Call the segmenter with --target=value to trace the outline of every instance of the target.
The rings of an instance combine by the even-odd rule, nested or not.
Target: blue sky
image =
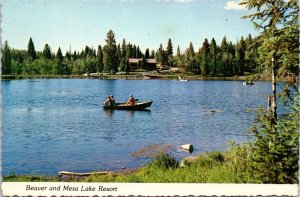
[[[82,50],[86,45],[96,48],[99,44],[104,45],[106,34],[110,29],[114,31],[116,40],[119,44],[124,37],[128,43],[129,42],[140,46],[143,51],[148,48],[157,50],[161,42],[165,48],[169,37],[172,39],[174,51],[175,52],[178,44],[183,52],[188,46],[191,41],[197,51],[206,37],[210,40],[213,36],[219,44],[226,34],[228,40],[234,42],[242,36],[246,36],[250,33],[253,35],[257,35],[250,21],[241,19],[242,16],[249,14],[249,11],[237,5],[238,1],[216,0],[130,0],[113,0],[107,1],[103,0],[83,1],[61,0],[41,0],[37,1],[7,0],[3,0],[2,7],[2,42],[8,40],[9,45],[13,48],[20,49],[27,49],[27,44],[31,36],[37,50],[42,50],[47,42],[55,53],[60,46],[64,52],[69,49],[71,44],[72,50]]]

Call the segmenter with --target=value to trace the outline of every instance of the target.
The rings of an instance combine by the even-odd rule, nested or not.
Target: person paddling
[[[112,94],[110,97],[111,101],[110,106],[114,106],[115,104],[115,100]]]
[[[130,93],[129,97],[130,97],[128,101],[127,100],[127,104],[131,106],[135,105],[135,99],[134,98]]]
[[[111,106],[112,100],[110,96],[107,96],[106,100],[104,101],[104,105],[109,106]]]

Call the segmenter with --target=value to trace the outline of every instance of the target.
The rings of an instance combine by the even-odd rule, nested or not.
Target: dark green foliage
[[[118,64],[117,51],[117,46],[116,44],[114,32],[111,29],[107,34],[106,40],[106,44],[103,49],[103,56],[104,70],[113,73],[117,71]]]
[[[120,53],[121,57],[122,58],[126,58],[126,52],[127,48],[125,39],[123,39],[121,49],[121,55]]]
[[[197,65],[196,63],[196,59],[194,49],[192,42],[191,41],[188,49],[186,49],[185,56],[185,60],[184,64],[186,65],[188,71],[195,72],[197,72],[199,70]]]
[[[173,56],[173,47],[171,39],[169,38],[167,45],[167,53],[168,57],[171,56]]]
[[[271,118],[272,114],[260,108],[257,113],[256,123],[251,130],[255,138],[253,145],[253,156],[251,159],[251,169],[253,172],[255,178],[261,180],[265,183],[298,183],[298,169],[299,147],[298,142],[299,132],[298,134],[299,126],[298,124],[299,120],[299,111],[298,100],[295,104],[296,111],[290,114],[287,118],[278,120],[274,126]]]
[[[1,58],[2,64],[2,73],[5,74],[12,74],[12,63],[11,50],[8,44],[8,41],[5,41],[4,46],[4,48],[2,50],[2,60]]]
[[[201,74],[206,76],[206,74],[207,76],[209,72],[210,56],[210,47],[207,39],[204,40],[206,41],[204,41],[201,49],[199,53],[201,54],[201,62],[200,64]]]
[[[56,52],[56,57],[59,62],[63,62],[64,56],[63,58],[62,52],[59,46],[57,53]]]
[[[168,66],[173,66],[173,47],[171,39],[169,38],[167,45],[166,56],[167,54],[168,60],[167,62]]]
[[[156,61],[162,66],[168,65],[168,58],[167,53],[164,49],[162,44],[160,44],[160,46],[156,54]]]
[[[209,157],[216,161],[220,162],[224,162],[225,158],[224,154],[221,152],[215,151],[211,151],[213,152],[209,152],[208,155]]]
[[[31,60],[35,60],[37,57],[37,55],[35,49],[34,44],[31,37],[30,37],[27,49],[27,53],[29,58],[31,58]]]
[[[145,52],[145,58],[149,59],[150,58],[150,54],[149,49],[148,47]]]
[[[98,46],[98,47],[96,59],[97,59],[96,66],[96,71],[98,72],[102,72],[103,70],[104,65],[103,64],[103,53],[101,45]]]
[[[210,51],[211,61],[210,74],[212,75],[216,75],[217,73],[217,58],[218,48],[216,42],[214,38],[212,38],[210,45]]]
[[[45,44],[43,51],[43,57],[46,59],[51,59],[51,50],[49,45],[47,44]]]
[[[176,168],[177,168],[179,164],[177,160],[173,157],[172,157],[169,155],[165,153],[161,153],[163,154],[158,155],[156,158],[151,161],[150,166],[153,165],[151,166],[156,166],[163,169]]]
[[[256,11],[252,14],[242,18],[250,18],[256,29],[261,31],[259,36],[257,37],[257,41],[259,43],[258,50],[259,55],[257,59],[263,70],[270,71],[271,63],[270,65],[271,59],[275,57],[277,61],[277,64],[275,70],[278,70],[278,75],[285,76],[289,73],[294,73],[298,75],[299,67],[298,65],[299,61],[299,26],[298,19],[299,7],[296,0],[285,1],[285,0],[272,1],[270,2],[265,0],[258,2],[246,0],[242,2],[247,8]]]
[[[106,43],[104,47],[99,46],[97,51],[92,47],[86,46],[84,50],[71,52],[71,50],[66,52],[65,56],[51,52],[50,46],[46,43],[43,50],[36,52],[31,38],[29,39],[28,50],[26,51],[10,49],[11,57],[11,73],[18,75],[23,74],[30,75],[34,73],[60,74],[65,74],[70,73],[77,74],[89,72],[100,72],[104,71],[108,72],[125,71],[129,71],[128,58],[156,58],[158,66],[174,66],[179,68],[180,72],[185,72],[199,74],[206,76],[225,76],[242,75],[246,72],[251,73],[260,72],[264,72],[266,66],[263,61],[256,61],[258,54],[266,49],[259,47],[263,44],[260,37],[252,38],[250,34],[245,40],[241,37],[240,42],[234,43],[227,40],[225,35],[220,46],[217,45],[214,37],[209,44],[206,38],[204,40],[203,45],[199,51],[195,52],[192,42],[184,52],[181,52],[178,45],[176,55],[173,55],[173,48],[171,39],[168,40],[166,50],[161,43],[156,53],[153,49],[151,51],[147,48],[144,56],[138,45],[127,43],[124,38],[121,44],[116,44],[114,33],[111,29],[106,36]],[[280,75],[290,73],[297,73],[298,68],[296,63],[298,59],[298,42],[295,42],[298,38],[296,25],[283,32],[284,36],[280,40],[285,47],[285,51],[281,52],[279,58],[280,67],[278,72]],[[37,65],[29,62],[33,61],[43,58],[50,61],[37,61],[43,64]],[[9,65],[9,55],[4,54],[3,60],[7,61],[6,65]],[[95,60],[96,57],[96,65],[91,65]],[[3,71],[3,66],[2,71],[7,73],[9,71]],[[148,67],[143,65],[142,67]]]
[[[238,42],[236,50],[236,56],[237,60],[238,68],[237,74],[243,75],[245,70],[245,56],[246,48],[246,44],[243,37],[240,38],[242,39]]]
[[[137,46],[136,57],[137,58],[142,58],[143,55],[139,47],[140,46]]]
[[[155,52],[156,51],[152,50],[151,49],[150,58],[155,58]]]
[[[288,99],[294,106],[292,111],[287,119],[277,119],[277,106],[276,101],[278,96],[276,86],[277,86],[276,75],[277,71],[285,71],[281,74],[286,77],[286,72],[291,72],[293,80],[289,81],[286,86],[298,86],[299,43],[298,16],[299,8],[296,0],[284,1],[286,0],[270,1],[265,0],[259,1],[245,0],[241,3],[248,8],[254,10],[253,14],[243,17],[250,18],[256,29],[261,30],[260,35],[257,39],[258,45],[258,56],[257,61],[265,71],[272,74],[272,104],[268,110],[262,109],[258,109],[256,122],[251,131],[255,137],[253,144],[253,155],[250,162],[250,167],[255,178],[260,180],[265,183],[298,183],[298,170],[299,148],[298,142],[299,132],[299,94],[297,94],[297,87],[294,91],[296,96],[294,97],[283,98],[283,100]],[[286,95],[285,93],[292,90],[285,89],[280,95]],[[252,40],[249,37],[249,42]]]
[[[132,58],[137,58],[137,49],[135,43],[132,48]]]
[[[180,48],[178,44],[177,51],[176,55],[179,57],[181,56]]]

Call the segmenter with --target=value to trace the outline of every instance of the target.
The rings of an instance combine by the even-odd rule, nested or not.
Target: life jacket
[[[135,101],[133,97],[131,97],[129,101],[129,105],[133,106],[134,104],[135,106]]]

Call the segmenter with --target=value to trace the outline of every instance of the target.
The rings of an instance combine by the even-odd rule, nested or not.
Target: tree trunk
[[[272,102],[273,100],[272,105],[272,113],[274,121],[275,124],[277,120],[277,108],[276,99],[277,101],[276,92],[276,62],[277,64],[276,60],[276,56],[274,55],[273,54],[272,63],[272,98],[273,96]]]

